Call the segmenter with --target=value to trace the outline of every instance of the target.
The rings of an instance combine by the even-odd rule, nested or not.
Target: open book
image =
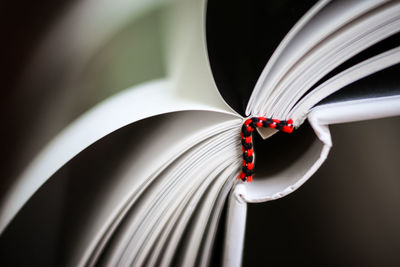
[[[400,1],[321,1],[312,6],[290,30],[269,59],[258,79],[245,110],[234,109],[230,102],[236,92],[220,91],[215,84],[209,62],[206,41],[206,2],[198,0],[185,1],[119,1],[110,5],[101,1],[88,1],[72,7],[38,53],[37,60],[32,63],[32,73],[48,74],[46,69],[74,58],[70,73],[83,68],[114,32],[132,17],[139,18],[156,12],[162,26],[166,72],[164,76],[129,88],[104,100],[81,115],[57,134],[49,138],[46,143],[9,187],[1,202],[0,230],[6,236],[8,231],[18,232],[17,221],[40,193],[63,185],[50,185],[67,174],[67,167],[74,169],[76,192],[67,198],[70,203],[68,224],[62,228],[68,234],[64,237],[62,265],[73,266],[170,266],[204,266],[210,263],[215,236],[224,206],[227,202],[227,213],[223,260],[224,266],[241,266],[247,203],[270,201],[286,196],[296,190],[312,176],[326,159],[332,144],[328,125],[400,115],[400,89],[389,82],[396,78],[390,71],[397,68],[400,61],[400,48],[397,35],[400,30]],[[276,165],[262,161],[262,154],[272,152],[259,141],[255,143],[255,156],[257,164],[253,182],[243,182],[237,178],[242,166],[241,128],[247,117],[264,117],[282,120],[293,119],[295,141],[284,141],[277,153],[281,162]],[[116,135],[126,141],[126,146],[113,150],[124,154],[120,157],[100,148],[112,143]],[[63,53],[46,58],[41,54],[59,45],[61,41],[68,49]],[[264,139],[275,138],[276,129],[258,128],[258,134]],[[76,51],[87,34],[92,37],[84,56]],[[302,138],[302,128],[307,120],[315,133],[312,138]],[[378,84],[357,82],[380,73]],[[77,29],[72,26],[82,14],[86,23]],[[107,18],[113,21],[100,31],[98,23]],[[79,86],[69,79],[67,88]],[[96,155],[100,160],[91,160],[87,155]],[[101,11],[94,15],[90,13],[94,8]]]

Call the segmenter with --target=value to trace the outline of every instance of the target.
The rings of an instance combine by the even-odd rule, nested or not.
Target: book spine
[[[243,164],[242,171],[238,178],[245,182],[251,182],[253,178],[254,170],[255,166],[254,161],[254,151],[252,137],[252,133],[255,129],[260,127],[271,128],[288,133],[292,133],[294,128],[293,127],[293,119],[285,120],[281,120],[269,118],[261,117],[253,117],[249,118],[243,123],[241,131],[241,139],[243,155]]]

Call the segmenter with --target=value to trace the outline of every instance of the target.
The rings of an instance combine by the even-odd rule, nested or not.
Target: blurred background
[[[37,2],[5,1],[0,9],[2,33],[1,52],[2,56],[1,67],[2,98],[0,117],[2,125],[1,138],[2,155],[0,163],[1,195],[5,192],[12,181],[43,146],[70,122],[102,100],[133,85],[165,76],[167,72],[164,43],[167,37],[163,30],[163,6],[166,1],[107,1],[95,0],[79,1],[73,0],[53,1],[44,0]],[[299,190],[285,198],[272,202],[249,205],[243,266],[284,266],[288,265],[339,266],[369,265],[374,266],[400,266],[400,260],[400,163],[400,118],[378,120],[331,126],[334,145],[328,159],[319,171]],[[103,139],[82,153],[59,172],[40,190],[16,218],[0,239],[0,266],[22,266],[30,262],[43,266],[61,266],[69,256],[65,252],[73,243],[72,235],[79,227],[79,219],[89,206],[75,207],[90,198],[96,180],[106,180],[133,146],[131,139],[136,126],[128,126]],[[207,45],[215,81],[224,99],[237,111],[242,114],[254,84],[271,54],[293,24],[313,5],[315,1],[256,1],[237,3],[210,0],[207,8]],[[219,264],[217,243],[214,266]],[[392,69],[394,78],[399,69]]]
[[[400,156],[400,141],[398,137],[400,132],[400,117],[330,126],[333,142],[333,147],[326,161],[313,177],[297,191],[284,198],[266,203],[249,205],[243,266],[390,266],[398,266],[400,262],[400,174],[399,160]]]

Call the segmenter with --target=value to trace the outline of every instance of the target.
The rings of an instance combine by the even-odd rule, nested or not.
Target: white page
[[[257,82],[246,108],[246,116],[255,115],[251,112],[255,110],[255,106],[258,98],[261,93],[261,89],[264,85],[268,78],[267,77],[274,67],[275,63],[280,58],[281,54],[286,48],[293,40],[300,31],[306,26],[308,22],[330,2],[330,0],[321,0],[316,3],[308,12],[301,17],[299,21],[295,24],[284,38],[280,43],[274,52],[266,65],[263,70]]]
[[[201,209],[195,218],[194,224],[191,225],[189,233],[190,238],[186,241],[184,246],[184,250],[181,254],[180,266],[194,266],[200,250],[200,246],[205,234],[205,231],[210,218],[212,216],[211,212],[215,210],[210,208],[215,205],[215,202],[218,197],[219,193],[226,182],[229,178],[231,186],[237,178],[238,166],[237,162],[241,162],[238,157],[235,161],[233,158],[233,164],[227,167],[225,167],[223,173],[218,173],[216,177],[214,177],[215,183],[208,193],[204,197]]]
[[[163,225],[155,221],[161,215],[167,219],[168,217],[163,212],[170,214],[179,200],[189,194],[197,184],[204,182],[204,177],[208,172],[206,166],[213,168],[215,160],[214,157],[231,158],[232,153],[240,154],[236,146],[230,148],[229,143],[233,141],[237,146],[238,140],[226,138],[233,135],[228,132],[218,135],[214,138],[209,139],[193,148],[176,161],[163,173],[155,180],[156,184],[152,185],[141,198],[140,205],[135,207],[135,211],[130,212],[129,224],[118,235],[118,237],[114,243],[111,253],[106,262],[106,265],[125,264],[129,264],[136,255],[137,251],[140,250],[143,243],[143,239],[147,235],[146,231],[153,231],[153,226],[162,228]],[[210,159],[210,154],[213,155]],[[227,153],[229,151],[233,152]]]
[[[165,113],[183,110],[204,110],[215,111],[224,113],[226,111],[187,101],[171,93],[170,84],[166,81],[158,81],[139,86],[123,92],[100,104],[84,115],[65,129],[43,149],[17,180],[11,189],[7,194],[5,200],[2,204],[0,220],[0,230],[3,231],[6,226],[22,206],[42,184],[62,166],[80,152],[91,144],[108,134],[124,126],[147,117]]]
[[[206,110],[208,105],[212,106],[211,110],[221,109],[227,111],[232,111],[222,100],[213,82],[207,59],[205,47],[204,16],[205,5],[204,1],[192,1],[188,3],[179,3],[171,6],[172,15],[180,13],[181,8],[185,8],[186,13],[182,13],[182,19],[191,25],[190,28],[179,27],[174,31],[170,31],[169,34],[183,37],[177,40],[171,39],[170,47],[174,47],[179,40],[179,51],[186,51],[190,54],[193,61],[183,63],[176,59],[174,65],[179,65],[179,71],[171,71],[172,86],[164,86],[172,90],[167,93],[163,91],[163,97],[168,98],[164,101],[159,96],[154,96],[157,92],[149,92],[146,96],[148,104],[138,103],[138,108],[145,109],[156,109],[145,111],[137,111],[132,107],[124,111],[117,106],[115,111],[111,108],[102,111],[97,107],[76,122],[61,133],[43,149],[21,176],[17,180],[16,185],[11,189],[6,198],[0,217],[0,233],[18,210],[34,191],[60,167],[64,164],[81,150],[108,133],[136,120],[146,117],[172,111],[181,110],[199,109]],[[92,49],[108,38],[111,33],[122,26],[136,5],[121,6],[125,15],[107,30],[100,31],[98,39],[93,45]],[[97,118],[97,126],[107,128],[98,133],[83,133],[79,137],[76,131],[86,131],[86,127],[94,128],[94,125],[81,126],[99,114],[105,117],[104,121],[111,120],[110,114],[119,117],[110,125],[100,125],[100,118]],[[58,28],[70,27],[72,19],[81,14],[82,10],[88,11],[95,1],[83,6],[74,7]],[[189,101],[182,100],[182,104],[171,98],[175,95],[183,96],[204,104],[198,106],[194,104],[191,108]],[[49,38],[48,44],[43,46],[52,47],[57,40],[58,33],[53,34]],[[119,12],[114,9],[103,8],[105,13],[113,16]],[[127,114],[116,114],[120,112],[128,112],[139,114],[128,121]],[[100,24],[94,22],[104,17],[100,16],[87,24],[96,26]],[[171,26],[166,25],[172,29],[180,18],[175,16]],[[88,28],[82,28],[80,32],[72,32],[78,35],[85,33]],[[159,99],[159,103],[153,105],[151,98]],[[134,98],[133,93],[120,94]],[[147,8],[143,2],[138,3],[139,7],[143,4],[143,9]],[[119,101],[123,102],[126,109],[127,103],[120,99]],[[67,144],[68,135],[72,136]],[[152,86],[147,86],[144,90],[148,90]],[[144,97],[138,93],[137,97]],[[118,99],[118,95],[111,99]],[[162,104],[166,107],[157,107]],[[62,147],[66,145],[65,152]],[[28,182],[30,178],[34,183]],[[78,58],[84,58],[81,54]],[[132,106],[137,105],[133,101]],[[20,193],[14,193],[16,189]],[[111,113],[105,115],[106,111]],[[139,13],[142,8],[138,8]],[[116,126],[117,122],[121,124]]]
[[[400,47],[398,47],[373,57],[358,64],[346,70],[345,70],[331,78],[320,85],[313,90],[297,103],[289,113],[289,108],[288,108],[281,111],[278,116],[289,117],[294,120],[294,125],[297,126],[301,124],[305,120],[310,109],[326,97],[349,84],[381,70],[387,68],[400,62]],[[288,107],[294,105],[295,99]]]
[[[19,155],[15,160],[19,167],[18,172],[32,161],[35,155],[73,120],[102,100],[124,89],[145,82],[145,78],[149,80],[163,78],[157,71],[146,70],[147,77],[136,77],[132,70],[134,84],[126,84],[120,79],[118,68],[127,68],[119,63],[116,67],[114,57],[110,58],[110,52],[109,48],[116,45],[121,49],[121,36],[127,28],[131,29],[136,27],[143,31],[148,24],[143,26],[142,21],[152,16],[157,12],[161,13],[168,0],[116,0],[111,2],[106,0],[83,0],[74,2],[62,7],[57,14],[47,26],[39,43],[32,47],[33,51],[27,56],[27,63],[18,79],[18,89],[13,95],[13,112],[24,115],[30,119],[30,123],[23,124],[27,132],[21,139],[24,143],[17,153]],[[136,46],[132,46],[130,51],[122,51],[121,53],[137,54],[147,49],[137,40]],[[142,39],[144,34],[139,31],[135,37]],[[153,37],[158,33],[145,33]],[[163,54],[160,48],[156,53]],[[10,177],[11,181],[18,177]],[[117,84],[121,87],[113,87]],[[127,73],[126,69],[121,71]]]
[[[185,209],[177,209],[177,211],[180,215],[180,221],[182,225],[177,224],[174,232],[172,236],[169,240],[169,244],[165,253],[168,254],[168,251],[175,252],[174,246],[178,246],[178,242],[172,242],[175,232],[178,239],[183,233],[184,225],[188,223],[189,219],[192,215],[193,209],[202,198],[206,197],[205,190],[209,187],[213,188],[218,185],[213,183],[216,179],[224,183],[228,179],[226,175],[217,176],[222,170],[227,169],[228,164],[236,163],[238,162],[237,157],[232,157],[232,147],[235,152],[241,150],[236,142],[236,147],[225,143],[218,148],[220,150],[210,150],[207,160],[203,160],[194,166],[196,169],[192,172],[187,174],[190,178],[185,186],[185,196],[183,200],[179,201],[181,193],[173,194],[172,200],[171,204],[174,205],[173,202],[182,203],[189,203],[189,206],[185,205]],[[159,228],[164,226],[167,222],[173,222],[171,217],[165,216],[163,215],[158,223],[157,228],[153,229],[150,237],[147,237],[145,243],[141,242],[141,253],[135,256],[135,260],[131,262],[127,265],[142,265],[143,261],[149,253],[150,249],[159,235],[160,235]],[[154,216],[149,216],[149,221],[146,225],[147,228],[154,219]],[[157,206],[156,215],[159,215],[159,206]],[[195,240],[196,236],[192,235],[190,240]],[[171,209],[171,205],[168,205],[167,212]],[[214,192],[213,198],[215,198],[218,192]],[[230,169],[230,177],[232,177],[232,169]],[[198,248],[193,248],[197,254]],[[132,259],[134,254],[129,253]],[[147,247],[143,248],[147,243]],[[213,156],[209,156],[211,153]],[[131,251],[129,248],[127,251]]]
[[[141,139],[141,142],[137,144],[131,158],[127,159],[119,174],[112,177],[113,181],[112,185],[103,194],[103,198],[97,201],[101,209],[92,213],[88,219],[86,224],[80,227],[80,239],[75,241],[80,245],[75,246],[74,256],[71,265],[76,266],[84,266],[88,260],[94,261],[98,256],[99,252],[93,252],[94,249],[101,250],[110,235],[119,222],[127,211],[128,206],[140,197],[141,192],[147,187],[156,173],[159,173],[184,152],[200,142],[226,129],[230,125],[235,124],[240,125],[241,119],[232,120],[231,115],[220,113],[201,111],[189,111],[170,114],[163,124],[155,125],[156,131],[148,131],[147,135]],[[146,131],[146,129],[137,129],[141,132]]]
[[[191,150],[196,145],[192,142],[198,142],[200,137],[202,142],[203,141],[222,131],[226,131],[227,126],[229,127],[230,122],[224,119],[225,114],[207,114],[214,118],[207,117],[203,112],[181,112],[178,116],[174,116],[182,126],[180,127],[169,122],[169,126],[179,130],[182,134],[180,143],[187,143],[184,139],[189,139],[192,144],[189,146],[181,145],[182,151],[177,150],[178,142],[174,146],[172,155],[166,156],[164,155],[173,148],[167,148],[172,145],[166,138],[171,138],[176,139],[177,135],[166,132],[161,138],[154,139],[156,142],[150,147],[145,147],[143,153],[135,151],[135,155],[139,153],[141,157],[134,156],[133,161],[129,159],[127,168],[122,170],[123,181],[118,177],[113,178],[114,182],[112,192],[108,192],[100,202],[99,205],[103,207],[99,212],[105,219],[97,217],[92,219],[87,225],[87,227],[80,227],[91,243],[89,247],[84,241],[79,241],[81,248],[77,247],[76,252],[81,253],[85,250],[86,256],[80,259],[80,265],[85,265],[89,256],[88,253],[91,253],[90,260],[90,265],[94,265],[103,248],[118,225],[124,218],[136,201],[142,199],[143,192],[149,185],[155,179],[159,179],[157,176],[166,168],[172,168],[171,164],[177,164],[181,165],[179,158],[183,151],[188,149]],[[190,128],[189,134],[192,131],[192,135],[186,137],[182,128],[187,127],[188,121],[183,118],[191,114],[189,121],[193,121],[192,116],[197,116],[196,124],[207,122],[208,128],[197,125],[195,127],[203,127],[200,132]],[[157,164],[160,164],[166,160],[168,161],[163,163],[161,168],[156,169],[148,166],[149,158],[153,161],[158,162],[156,158],[161,156],[153,154],[151,150],[163,151],[163,159]],[[211,121],[219,119],[219,115],[222,115],[220,124],[212,124]],[[138,181],[138,178],[144,178],[145,183]],[[90,237],[89,232],[96,236],[96,238]],[[96,251],[92,253],[93,247],[96,247]],[[144,169],[149,170],[146,176]],[[75,266],[78,264],[71,264]]]
[[[190,162],[190,158],[192,158],[199,154],[199,151],[204,150],[204,143],[209,143],[211,140],[207,140],[193,147],[170,164],[166,170],[155,177],[151,187],[149,188],[141,194],[140,201],[136,206],[129,210],[129,214],[125,215],[127,223],[120,229],[111,246],[109,255],[107,255],[104,265],[107,266],[114,266],[118,264],[122,264],[120,261],[132,239],[141,224],[148,217],[149,209],[154,207],[154,201],[163,201],[167,194],[163,190],[171,193],[171,189],[175,189],[175,192],[184,190],[181,184],[177,183],[176,178],[177,176],[182,178],[182,170],[187,162]],[[137,248],[132,248],[131,255],[135,256],[138,252],[141,244],[137,244]],[[127,262],[130,255],[126,255],[124,261]],[[170,185],[178,185],[175,187]]]
[[[310,50],[322,40],[353,19],[362,15],[370,10],[382,5],[385,1],[334,1],[321,4],[310,10],[311,15],[306,14],[307,20],[297,28],[295,34],[289,34],[287,38],[290,38],[290,42],[285,43],[284,47],[278,50],[268,63],[260,77],[251,96],[246,111],[246,115],[265,115],[262,110],[263,103],[269,96],[276,85],[292,66],[306,53]]]
[[[223,101],[218,92],[213,81],[207,58],[205,46],[204,18],[205,2],[193,0],[171,5],[170,10],[172,14],[181,13],[181,8],[185,8],[186,13],[182,13],[182,20],[188,23],[182,23],[175,29],[174,27],[181,18],[176,16],[169,26],[166,22],[166,27],[174,30],[167,33],[173,36],[180,36],[180,39],[169,38],[170,47],[178,47],[180,52],[186,51],[192,56],[181,60],[192,59],[183,63],[176,59],[170,67],[177,70],[171,70],[171,85],[156,85],[170,89],[167,94],[166,90],[156,97],[158,92],[150,91],[145,95],[144,91],[154,87],[149,85],[143,87],[142,92],[134,95],[133,91],[119,94],[111,99],[107,109],[105,104],[103,109],[98,106],[94,108],[64,130],[47,145],[30,164],[21,176],[16,179],[16,184],[8,191],[0,216],[0,232],[2,232],[11,219],[32,194],[59,168],[84,148],[109,133],[123,126],[146,117],[173,111],[198,109],[203,110],[215,110],[233,112]],[[136,5],[121,5],[124,16],[114,24],[110,25],[110,29],[102,31],[92,46],[88,46],[93,50],[124,24]],[[88,2],[86,6],[82,9],[79,5],[73,8],[65,19],[57,29],[71,27],[71,20],[81,15],[83,9],[87,12],[96,2]],[[89,16],[84,18],[90,21],[89,25],[95,26],[100,25],[95,22],[107,15],[114,17],[119,11],[115,9],[109,9],[107,4],[103,2],[105,13],[98,17]],[[56,32],[54,36],[50,34],[49,41],[43,46],[52,47],[58,41]],[[88,29],[83,27],[79,33],[72,32],[77,35],[85,33]],[[147,5],[138,2],[139,7],[143,4],[143,10],[147,9]],[[190,99],[194,101],[193,106],[190,100],[178,99],[181,97]],[[100,116],[104,116],[104,123],[102,125]],[[117,107],[119,100],[124,107]],[[138,103],[136,96],[141,98],[142,102]],[[103,128],[97,132],[94,127]],[[189,28],[184,28],[187,24],[191,24]],[[129,108],[127,101],[132,101]],[[64,53],[70,56],[76,52],[72,51],[72,54]],[[124,102],[122,96],[128,97]],[[141,12],[142,8],[138,8],[137,12]],[[177,56],[171,52],[171,57]],[[86,58],[79,54],[79,58]],[[116,107],[110,107],[109,105],[116,105]],[[114,120],[111,115],[118,118]],[[132,114],[128,117],[127,112]],[[148,109],[146,111],[138,109]]]
[[[169,194],[165,197],[171,199],[170,205],[166,206],[165,212],[168,214],[171,209],[171,205],[174,205],[179,202],[186,202],[186,199],[192,198],[193,196],[199,198],[206,186],[214,180],[214,175],[207,175],[216,165],[220,169],[225,168],[226,164],[232,163],[232,158],[231,153],[227,153],[228,146],[221,144],[221,146],[213,146],[212,150],[206,150],[211,152],[203,156],[207,157],[210,153],[216,155],[210,158],[210,160],[201,159],[198,164],[194,165],[194,170],[184,174],[184,176],[191,177],[184,186],[184,192],[172,194]],[[178,244],[178,242],[173,242],[174,238],[171,238],[165,254],[176,252],[172,248]],[[135,255],[135,261],[129,261],[128,265],[140,265],[140,257],[138,260],[138,255]],[[154,220],[154,216],[149,216],[149,220],[146,224],[146,228]],[[164,215],[159,218],[165,222],[171,219]],[[177,230],[178,234],[175,238],[179,238],[179,232],[183,233],[183,228]],[[160,205],[157,205],[155,213],[159,214]],[[183,193],[184,193],[185,199],[179,201]],[[204,189],[198,188],[199,184],[202,184]],[[132,254],[128,252],[128,256],[133,258]],[[185,221],[188,221],[188,217],[186,218],[181,218]],[[197,182],[195,186],[193,186],[193,182]],[[132,242],[132,244],[138,244],[138,242]],[[141,242],[141,248],[143,248],[143,243]],[[159,226],[163,225],[162,221]],[[147,254],[145,250],[143,254]],[[171,198],[172,195],[176,196]],[[238,146],[236,150],[239,150]],[[190,214],[186,214],[187,217]],[[131,251],[129,248],[127,251]]]
[[[16,94],[16,103],[22,104],[16,107],[16,112],[20,113],[19,109],[32,111],[29,116],[35,119],[29,128],[29,138],[23,139],[24,145],[17,160],[20,166],[25,167],[41,149],[65,127],[85,111],[89,109],[99,101],[123,89],[153,79],[164,78],[164,72],[173,80],[175,90],[180,94],[203,103],[232,111],[222,100],[215,87],[209,68],[204,41],[203,15],[205,3],[200,0],[190,1],[168,0],[117,0],[112,2],[101,0],[82,0],[67,6],[54,22],[30,61],[24,74],[21,78],[20,94]],[[114,65],[113,56],[107,48],[116,44],[120,48],[121,34],[133,28],[140,32],[131,39],[140,39],[154,35],[161,39],[154,57],[158,57],[160,72],[153,71],[148,54],[144,53],[142,57],[129,58],[147,49],[142,42],[121,53],[127,53],[127,60],[136,62],[143,61],[143,71],[132,70],[132,77],[140,76],[142,78],[126,78],[126,65]],[[31,100],[24,101],[20,100],[43,93],[43,97],[35,97],[40,100],[38,105]],[[147,20],[155,21],[151,31],[141,24]],[[184,5],[196,7],[181,10]],[[178,54],[171,52],[171,47],[178,50]],[[130,81],[134,84],[126,84],[120,80]],[[179,76],[177,73],[175,65],[180,67]],[[26,102],[32,104],[35,108],[27,107]],[[174,13],[175,16],[168,16],[167,13]],[[140,73],[146,73],[145,77]]]
[[[319,138],[327,144],[330,143],[324,140],[329,140],[330,139],[324,136],[325,132],[324,127],[330,124],[335,124],[352,122],[365,120],[369,120],[396,116],[400,116],[400,95],[395,95],[393,96],[379,97],[355,100],[326,104],[317,106],[312,109],[309,114],[309,120],[316,132]]]
[[[218,228],[218,223],[220,220],[225,203],[230,191],[234,185],[238,180],[233,178],[234,181],[227,181],[223,187],[217,199],[213,210],[211,214],[211,219],[210,219],[208,228],[206,233],[206,237],[204,239],[203,245],[201,253],[200,266],[206,266],[210,265],[210,262],[212,254],[212,250],[213,246],[216,236]]]
[[[178,220],[169,221],[169,226],[167,230],[164,230],[162,239],[157,239],[156,249],[151,250],[152,256],[146,266],[154,266],[156,260],[160,260],[160,265],[169,265],[172,257],[177,254],[176,248],[181,241],[184,231],[189,227],[193,226],[188,224],[190,219],[196,223],[198,219],[205,219],[203,218],[198,218],[201,211],[205,208],[204,205],[205,200],[209,198],[215,198],[218,194],[214,191],[219,189],[218,184],[222,182],[225,183],[231,183],[226,179],[228,179],[226,174],[231,175],[232,171],[231,168],[226,168],[232,163],[229,160],[221,163],[216,169],[212,170],[192,195],[190,201],[186,202],[184,210],[181,210]],[[194,233],[188,234],[189,238],[194,237],[195,239],[197,234],[201,236],[204,234],[203,233]],[[211,206],[207,206],[206,209],[211,213]],[[179,250],[179,254],[184,253]],[[197,249],[193,252],[198,253]]]
[[[209,62],[206,45],[205,20],[206,0],[186,0],[184,1],[177,1],[171,4],[167,10],[166,15],[166,19],[165,34],[167,46],[167,65],[168,75],[174,88],[180,96],[186,97],[192,101],[204,103],[214,107],[228,110],[233,113],[237,113],[227,105],[219,93],[214,81]]]
[[[292,69],[274,90],[275,93],[268,99],[264,110],[268,116],[275,115],[289,103],[299,99],[309,88],[330,71],[353,56],[365,49],[399,31],[400,29],[400,3],[394,3],[372,12],[367,17],[348,24],[342,29],[319,45],[300,60]]]
[[[232,191],[229,197],[228,201],[228,205],[227,218],[225,227],[225,236],[223,252],[223,267],[240,267],[242,260],[243,248],[246,224],[247,207],[247,203],[243,199],[240,192],[243,188],[243,184],[237,184]]]

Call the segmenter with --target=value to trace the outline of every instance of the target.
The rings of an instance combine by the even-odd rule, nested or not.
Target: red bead
[[[252,142],[252,140],[251,136],[247,136],[249,137],[245,137],[245,142],[248,144]]]
[[[252,176],[248,176],[247,178],[247,182],[252,182],[253,178]]]
[[[254,164],[252,162],[247,164],[247,169],[252,170],[254,166]]]
[[[257,122],[256,125],[258,127],[262,127],[263,126],[262,122]]]
[[[252,148],[247,151],[247,155],[250,157],[253,156],[253,149]]]
[[[272,128],[276,128],[276,124],[272,123],[268,125],[270,126],[268,127]]]
[[[283,132],[289,133],[293,132],[293,128],[289,126],[283,126],[282,129]]]
[[[242,179],[246,177],[245,173],[243,172],[241,172],[238,178],[238,179]]]
[[[249,126],[245,129],[249,132],[252,132],[254,129],[251,127]]]
[[[252,120],[251,119],[247,119],[244,123],[245,126],[246,124],[246,126],[252,122]]]

